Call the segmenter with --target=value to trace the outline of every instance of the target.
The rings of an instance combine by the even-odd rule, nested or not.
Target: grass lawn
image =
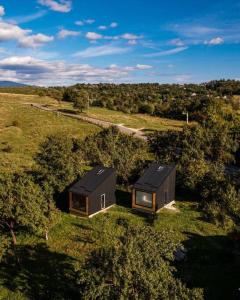
[[[117,236],[121,233],[122,228],[116,221],[120,218],[126,218],[133,224],[154,226],[158,230],[166,228],[175,232],[175,238],[183,243],[188,250],[187,260],[177,265],[178,273],[189,286],[200,287],[204,288],[205,294],[205,299],[234,299],[233,292],[238,286],[240,261],[230,255],[229,250],[232,242],[223,230],[203,220],[194,202],[176,202],[180,212],[175,212],[164,209],[154,218],[134,213],[129,207],[130,194],[120,193],[119,199],[124,202],[112,208],[105,213],[99,214],[91,219],[81,219],[62,212],[60,223],[55,226],[50,233],[50,237],[47,243],[41,237],[25,235],[18,236],[19,244],[17,250],[20,261],[19,267],[14,259],[10,260],[10,264],[0,266],[0,299],[49,299],[66,299],[66,295],[71,299],[77,299],[74,286],[74,266],[81,263],[89,254],[92,250],[100,246],[109,244]]]
[[[28,105],[23,104],[33,102],[45,104],[55,104],[55,100],[45,97],[5,94],[0,94],[0,168],[4,171],[11,171],[21,169],[30,169],[33,163],[32,157],[36,153],[39,144],[44,140],[47,135],[58,133],[75,137],[82,138],[92,133],[96,132],[101,129],[94,125],[88,123],[62,116],[58,116],[53,113],[39,110]]]

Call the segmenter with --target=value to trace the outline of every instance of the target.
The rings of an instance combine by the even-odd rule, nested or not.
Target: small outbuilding
[[[97,213],[106,209],[110,207],[116,203],[115,193],[116,183],[116,171],[112,168],[108,168],[100,166],[97,166],[90,171],[80,180],[74,184],[72,186],[69,190],[69,209],[70,213],[79,216],[86,217],[90,217]]]
[[[158,163],[153,163],[144,173],[142,177],[134,184],[132,192],[132,208],[142,211],[152,213],[156,212],[163,207],[175,200],[175,193],[176,171],[176,165],[162,165]]]

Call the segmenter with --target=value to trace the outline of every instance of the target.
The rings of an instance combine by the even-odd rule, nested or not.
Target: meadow
[[[31,96],[27,95],[0,94],[0,150],[1,154],[0,159],[0,166],[2,171],[12,171],[20,169],[31,169],[33,162],[32,156],[37,152],[39,145],[48,135],[58,133],[71,136],[77,138],[83,138],[90,134],[96,132],[101,129],[94,125],[85,122],[62,116],[59,116],[51,112],[42,111],[32,107],[29,103],[39,103],[45,105],[53,105],[57,103],[53,99],[46,97]]]

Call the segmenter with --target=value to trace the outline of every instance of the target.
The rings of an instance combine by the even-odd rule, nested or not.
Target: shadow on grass
[[[76,115],[77,115],[77,112],[75,110],[69,109],[58,109],[58,112],[71,114]]]
[[[177,267],[180,275],[187,284],[191,287],[197,287],[204,288],[204,299],[210,300],[221,299],[235,300],[240,299],[240,284],[239,280],[240,276],[240,243],[232,240],[227,236],[203,236],[186,232],[189,238],[189,239],[184,242],[184,246],[188,249],[187,259],[183,262],[179,263]]]
[[[16,246],[15,255],[9,255],[6,259],[6,263],[0,265],[0,280],[1,284],[13,292],[19,291],[30,299],[78,299],[79,297],[76,287],[75,277],[73,263],[74,265],[74,260],[67,255],[51,252],[45,244],[40,244],[33,246]]]

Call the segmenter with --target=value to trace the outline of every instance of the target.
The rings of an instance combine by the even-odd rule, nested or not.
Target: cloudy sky
[[[216,0],[212,1],[174,0],[165,1],[159,0],[28,0],[0,0],[0,80],[7,80],[40,85],[67,85],[77,82],[152,82],[167,83],[202,82],[215,79],[227,78],[240,79],[240,0]]]

